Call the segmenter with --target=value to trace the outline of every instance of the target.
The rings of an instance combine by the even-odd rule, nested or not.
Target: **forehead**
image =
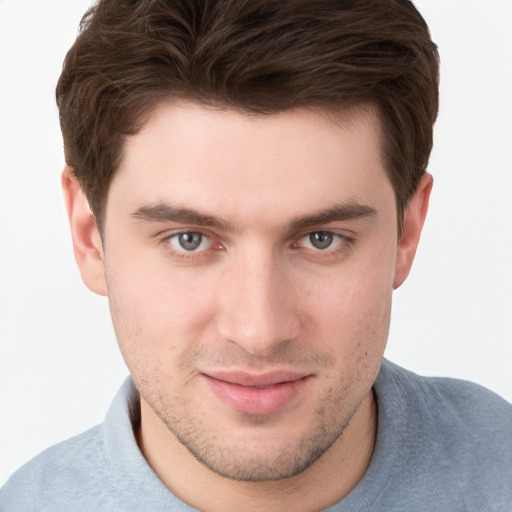
[[[122,164],[112,183],[107,207],[118,204],[133,210],[145,204],[172,203],[201,210],[209,214],[246,218],[276,215],[291,216],[346,201],[381,202],[393,197],[390,184],[385,172],[380,147],[379,119],[374,109],[365,105],[335,114],[313,109],[297,109],[271,115],[251,115],[233,110],[208,108],[191,103],[162,103],[154,111],[140,132],[127,139]]]

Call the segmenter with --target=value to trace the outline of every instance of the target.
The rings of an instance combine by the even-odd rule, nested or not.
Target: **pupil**
[[[309,235],[311,244],[318,249],[325,249],[329,247],[332,243],[333,239],[333,234],[326,232],[316,232]]]
[[[198,233],[181,233],[178,238],[179,238],[179,243],[183,249],[190,251],[197,249],[200,245],[202,240],[202,235]]]

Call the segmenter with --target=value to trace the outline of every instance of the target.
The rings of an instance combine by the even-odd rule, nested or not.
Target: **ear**
[[[90,290],[100,295],[107,295],[107,291],[103,261],[103,247],[98,227],[88,201],[73,172],[70,168],[66,167],[62,174],[62,185],[71,231],[75,259],[78,265],[83,281]]]
[[[403,232],[398,247],[393,286],[395,290],[405,281],[411,269],[428,209],[430,195],[433,184],[433,177],[426,172],[422,177],[418,187],[416,191],[411,198],[404,213]]]

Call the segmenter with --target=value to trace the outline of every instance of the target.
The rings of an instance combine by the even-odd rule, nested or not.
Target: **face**
[[[397,249],[396,210],[393,190],[384,170],[379,145],[378,121],[371,108],[359,108],[335,122],[318,112],[303,109],[270,116],[251,116],[228,110],[215,110],[184,103],[160,105],[140,132],[127,140],[123,162],[111,185],[106,210],[102,261],[113,322],[122,352],[146,408],[200,461],[217,473],[233,479],[257,481],[279,479],[299,473],[321,456],[338,438],[361,403],[368,397],[379,369],[387,337],[393,285],[396,280]]]

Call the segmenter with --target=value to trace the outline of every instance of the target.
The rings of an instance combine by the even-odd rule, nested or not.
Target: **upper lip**
[[[240,370],[230,371],[232,370],[218,370],[203,372],[204,375],[211,378],[233,384],[249,387],[266,387],[284,383],[298,381],[308,376],[310,374],[293,371],[280,370],[258,373]]]

